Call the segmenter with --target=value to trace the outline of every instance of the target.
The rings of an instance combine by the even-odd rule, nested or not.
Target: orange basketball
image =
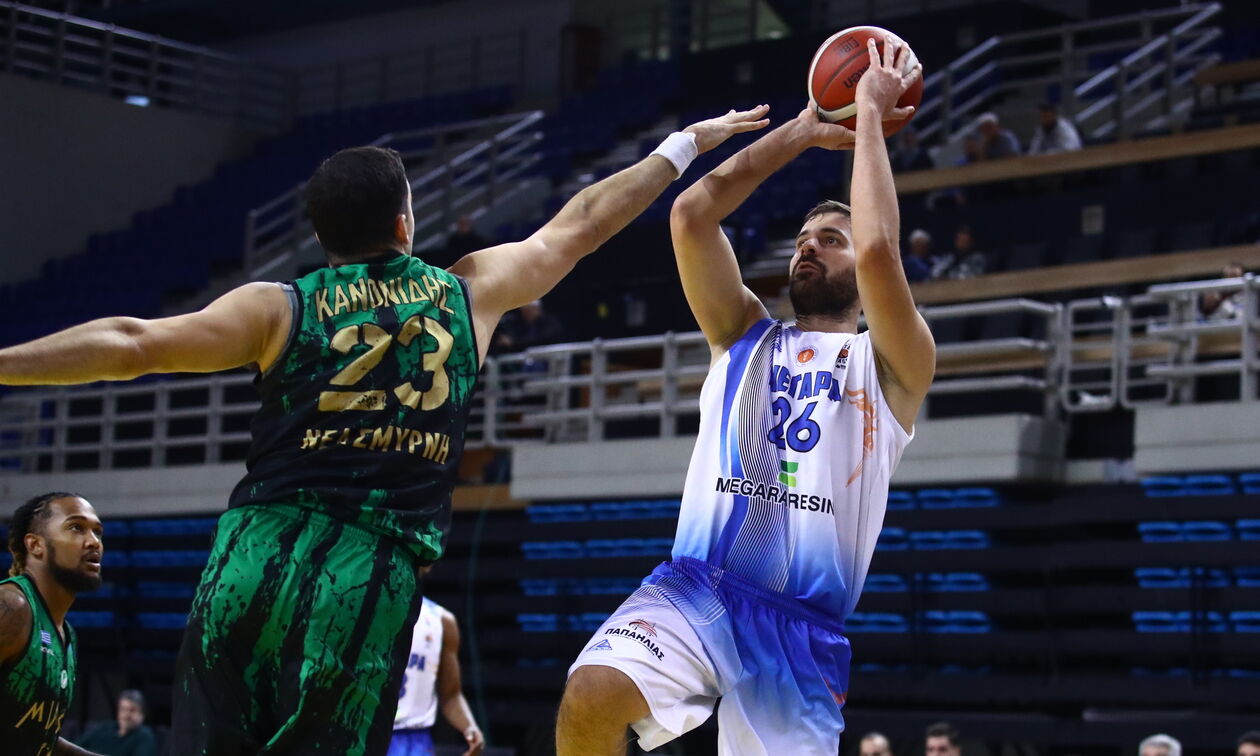
[[[811,106],[828,122],[838,123],[851,129],[856,128],[856,93],[858,81],[871,63],[866,41],[873,36],[882,56],[885,38],[891,36],[905,44],[898,36],[882,28],[871,26],[859,26],[840,31],[828,38],[818,49],[811,63],[807,83]],[[923,79],[921,75],[897,102],[898,107],[919,106],[923,93]],[[884,134],[888,136],[900,130],[910,119],[884,122]],[[908,72],[919,62],[912,49],[904,57],[903,72]]]

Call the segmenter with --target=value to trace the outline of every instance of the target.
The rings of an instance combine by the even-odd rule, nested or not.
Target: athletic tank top
[[[411,650],[404,675],[403,685],[400,691],[394,725],[394,729],[417,729],[430,728],[435,724],[438,706],[438,698],[436,689],[438,668],[443,641],[440,606],[425,597],[413,632]]]
[[[61,636],[41,596],[29,577],[22,575],[0,581],[0,585],[13,584],[21,589],[31,609],[33,620],[25,652],[18,660],[2,670],[3,682],[0,686],[0,729],[4,731],[2,752],[37,756],[52,756],[74,692],[76,676],[75,635],[69,623],[63,622],[65,641]]]
[[[267,372],[256,380],[262,403],[251,424],[252,440],[245,477],[231,495],[230,507],[288,501],[319,510],[405,544],[422,560],[440,558],[449,524],[451,493],[462,451],[470,401],[476,381],[478,362],[467,288],[463,279],[409,256],[397,255],[368,263],[320,269],[290,284],[293,329],[287,346]]]
[[[687,476],[673,556],[702,560],[843,621],[855,607],[884,518],[890,478],[911,435],[907,434],[888,409],[879,384],[876,359],[868,334],[811,332],[767,318],[754,325],[711,369],[702,388],[700,429]]]

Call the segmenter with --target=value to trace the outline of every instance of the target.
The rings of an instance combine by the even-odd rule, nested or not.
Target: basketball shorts
[[[393,734],[387,756],[436,756],[430,728],[418,729],[396,730]]]
[[[355,756],[384,756],[389,745],[399,690],[421,601],[417,566],[404,547],[310,509],[282,503],[231,508],[219,520],[209,560],[194,600],[177,665],[170,752],[188,756],[334,753]]]
[[[718,704],[719,756],[835,756],[843,727],[842,708],[848,685],[850,648],[838,622],[795,601],[697,560],[681,558],[660,565],[598,630],[568,672],[585,665],[611,666],[632,679],[648,704],[651,714],[632,725],[645,751],[666,743],[703,723]]]

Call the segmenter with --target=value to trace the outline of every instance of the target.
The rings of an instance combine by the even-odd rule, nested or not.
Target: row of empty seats
[[[623,578],[589,578],[523,579],[519,581],[523,595],[535,597],[567,595],[630,595],[639,585],[642,579],[631,577]]]
[[[1138,524],[1138,530],[1143,542],[1154,543],[1179,542],[1228,541],[1236,539],[1246,541],[1260,541],[1260,519],[1239,519],[1233,525],[1224,521],[1188,521],[1184,522],[1164,521],[1144,522]]]
[[[871,593],[887,593],[908,592],[912,587],[931,592],[978,592],[991,590],[988,579],[982,574],[970,572],[953,572],[949,573],[915,573],[909,581],[905,576],[898,574],[873,574],[868,576],[863,591]]]
[[[998,506],[1002,500],[994,489],[985,487],[969,487],[955,489],[933,488],[910,491],[889,491],[887,510],[940,509],[988,507]]]
[[[1140,482],[1147,497],[1171,497],[1233,495],[1243,494],[1260,495],[1260,472],[1246,472],[1235,476],[1222,474],[1177,476],[1169,475],[1145,477]]]
[[[964,610],[956,611],[925,611],[917,613],[918,629],[928,633],[988,633],[992,631],[992,624],[986,612]],[[846,633],[906,633],[912,631],[912,622],[905,615],[885,612],[865,612],[857,611],[852,613],[845,623]]]
[[[607,613],[560,614],[549,613],[522,613],[517,615],[518,628],[525,632],[588,632],[596,630],[609,617]]]
[[[1190,611],[1136,611],[1131,614],[1134,625],[1138,632],[1151,633],[1187,633],[1196,631],[1218,633],[1230,632],[1245,633],[1260,633],[1260,611],[1233,611],[1226,614],[1215,611],[1194,612]]]
[[[576,522],[619,520],[674,518],[678,516],[681,503],[679,499],[661,499],[584,503],[534,504],[526,507],[526,514],[531,523]]]
[[[526,560],[551,559],[593,559],[602,558],[656,556],[666,557],[671,553],[673,538],[622,538],[620,539],[589,539],[585,541],[553,541],[549,542],[529,541],[521,543],[521,550]]]
[[[987,549],[991,546],[987,532],[976,530],[928,531],[911,531],[898,527],[884,527],[876,545],[876,551],[935,550]]]
[[[182,612],[139,612],[129,619],[126,615],[113,611],[85,611],[71,610],[66,616],[71,625],[81,630],[87,628],[101,629],[112,628],[134,628],[154,630],[174,630],[183,629],[187,622],[187,614]]]
[[[1241,588],[1260,588],[1260,567],[1248,566],[1229,569],[1196,567],[1170,568],[1155,567],[1135,569],[1135,576],[1141,588],[1164,589],[1189,588],[1196,584],[1206,588],[1227,588],[1233,586]]]

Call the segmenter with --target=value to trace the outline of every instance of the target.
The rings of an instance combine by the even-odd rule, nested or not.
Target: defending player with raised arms
[[[576,264],[643,211],[695,157],[734,134],[765,127],[764,107],[699,122],[667,138],[658,150],[634,165],[581,191],[529,239],[472,252],[444,271],[412,257],[414,224],[410,185],[398,152],[372,147],[345,149],[322,163],[306,185],[307,209],[330,265],[287,284],[251,283],[229,292],[199,312],[152,321],[121,317],[97,320],[0,352],[0,385],[45,385],[128,379],[152,373],[209,372],[253,365],[263,403],[253,420],[247,474],[230,495],[190,615],[175,679],[171,750],[181,756],[335,753],[350,756],[385,754],[419,605],[418,569],[442,556],[450,518],[450,502],[475,380],[495,326],[505,312],[542,297]]]
[[[97,590],[102,583],[101,560],[103,553],[103,527],[91,504],[73,493],[53,492],[32,498],[17,509],[9,522],[9,549],[13,559],[8,578],[0,580],[0,723],[3,753],[27,756],[94,756],[59,736],[74,694],[77,674],[77,637],[65,618],[78,594]]]
[[[880,56],[872,39],[868,53],[872,62],[857,84],[857,132],[823,122],[809,109],[733,156],[678,197],[671,215],[671,230],[684,293],[712,351],[712,365],[700,396],[701,424],[687,476],[672,558],[658,567],[596,633],[572,667],[557,723],[558,756],[608,756],[625,753],[627,726],[647,751],[670,741],[707,720],[717,700],[720,756],[835,756],[848,689],[849,647],[842,624],[857,602],[884,516],[890,477],[913,433],[913,423],[934,374],[936,348],[926,323],[915,308],[899,256],[899,213],[881,122],[910,114],[894,105],[922,70],[905,64],[891,39]],[[796,323],[777,322],[743,284],[736,259],[720,225],[767,177],[809,148],[855,149],[850,208],[828,200],[807,212],[788,274]],[[870,330],[858,334],[860,312],[864,311]]]

